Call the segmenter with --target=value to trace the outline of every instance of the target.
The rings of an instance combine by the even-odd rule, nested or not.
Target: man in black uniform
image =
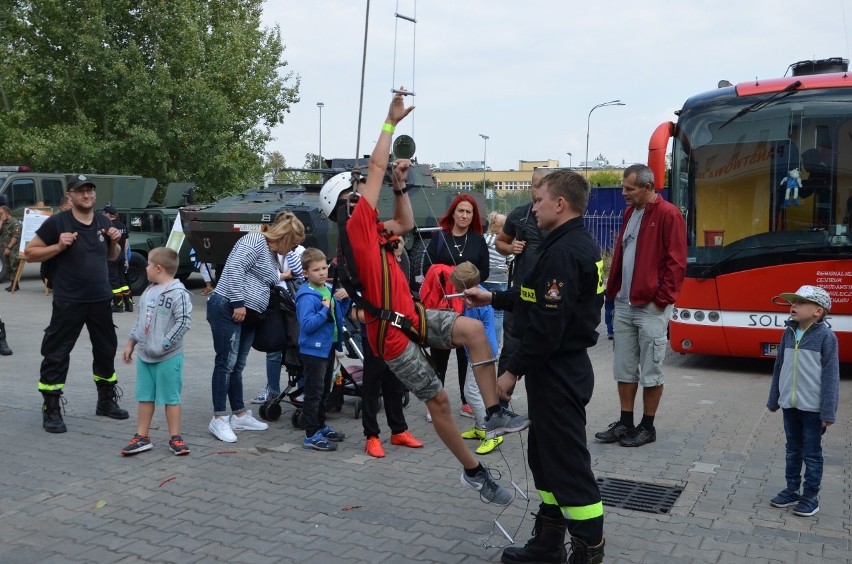
[[[128,419],[128,412],[118,406],[116,388],[117,379],[114,367],[117,339],[111,311],[112,295],[108,279],[107,260],[115,260],[121,252],[119,242],[121,235],[102,214],[94,214],[95,186],[85,175],[76,175],[68,181],[67,192],[71,197],[72,209],[49,217],[38,229],[26,249],[27,261],[38,262],[54,259],[56,263],[53,286],[54,291],[51,322],[45,332],[41,349],[43,357],[38,388],[44,397],[43,414],[43,427],[49,433],[65,433],[66,429],[61,413],[60,400],[69,368],[70,354],[84,325],[88,328],[93,351],[93,376],[98,392],[96,414],[116,419]]]
[[[513,256],[510,269],[509,289],[519,290],[526,273],[534,266],[539,246],[547,234],[538,227],[535,215],[532,211],[533,201],[517,207],[509,213],[502,229],[495,241],[495,249],[504,256]],[[499,357],[498,373],[505,371],[506,361],[520,348],[520,340],[512,336],[513,313],[506,310],[503,319],[503,330],[504,338]],[[531,189],[539,188],[543,179],[556,169],[537,168],[532,174]]]
[[[126,278],[128,233],[126,226],[120,220],[116,208],[110,204],[103,208],[103,213],[111,222],[112,226],[116,228],[120,233],[119,245],[121,249],[119,257],[113,261],[108,261],[108,276],[113,295],[113,312],[133,312],[133,302],[131,292]]]
[[[492,292],[477,288],[464,291],[472,305],[492,304],[496,308],[513,310],[514,316],[513,332],[523,345],[506,362],[506,371],[498,378],[498,389],[504,398],[524,374],[532,424],[529,434],[529,464],[542,502],[536,518],[535,535],[523,548],[507,547],[502,556],[503,563],[544,562],[564,562],[566,557],[564,543],[566,527],[572,538],[572,550],[568,563],[599,563],[603,561],[603,508],[586,443],[585,408],[592,396],[595,375],[586,349],[596,344],[604,296],[603,265],[597,245],[583,224],[582,216],[586,209],[590,192],[588,183],[574,171],[560,170],[545,177],[539,187],[533,189],[533,210],[540,228],[549,232],[540,247],[536,262],[524,278],[520,290]]]

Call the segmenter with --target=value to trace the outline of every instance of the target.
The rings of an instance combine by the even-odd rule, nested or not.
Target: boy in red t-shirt
[[[512,501],[512,494],[496,482],[488,469],[479,463],[464,442],[451,414],[448,397],[423,351],[424,346],[448,349],[463,346],[467,347],[475,376],[488,410],[487,433],[490,438],[529,427],[529,420],[500,407],[498,402],[495,361],[481,322],[447,310],[425,310],[426,343],[414,343],[400,327],[402,319],[408,320],[414,330],[420,330],[420,321],[405,276],[393,256],[393,240],[414,228],[413,212],[405,185],[411,163],[408,159],[394,162],[393,185],[395,205],[393,218],[384,222],[378,221],[377,206],[391,146],[391,137],[397,124],[415,108],[404,106],[402,93],[395,93],[385,123],[369,162],[367,178],[359,187],[356,195],[352,194],[351,173],[341,173],[327,182],[320,192],[321,206],[326,215],[345,229],[358,276],[362,284],[361,298],[375,308],[391,313],[388,319],[379,319],[369,311],[356,310],[360,320],[367,324],[367,335],[370,345],[412,393],[428,405],[437,434],[464,467],[461,483],[479,491],[485,501],[505,506]],[[337,217],[347,213],[346,207],[357,200],[349,218]]]

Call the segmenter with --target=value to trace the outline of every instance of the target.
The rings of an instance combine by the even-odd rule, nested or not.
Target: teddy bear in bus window
[[[802,186],[799,168],[794,168],[788,172],[786,177],[783,178],[780,184],[782,185],[786,184],[785,198],[782,207],[788,207],[792,205],[800,205],[798,198],[799,190]],[[791,199],[791,191],[792,193],[792,202]]]

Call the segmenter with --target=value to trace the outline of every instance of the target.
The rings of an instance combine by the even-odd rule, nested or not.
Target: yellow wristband
[[[384,123],[382,127],[382,131],[390,133],[391,135],[394,134],[395,130],[395,126],[389,123]]]

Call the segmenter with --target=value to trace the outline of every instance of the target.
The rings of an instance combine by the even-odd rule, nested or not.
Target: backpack
[[[52,283],[58,264],[58,255],[57,255],[43,262],[41,273],[47,287],[52,290]],[[71,217],[71,210],[58,212],[55,216],[57,223],[57,227],[59,234],[66,232],[71,232],[73,228]],[[95,213],[95,219],[100,229],[109,229],[111,223],[105,216]]]

